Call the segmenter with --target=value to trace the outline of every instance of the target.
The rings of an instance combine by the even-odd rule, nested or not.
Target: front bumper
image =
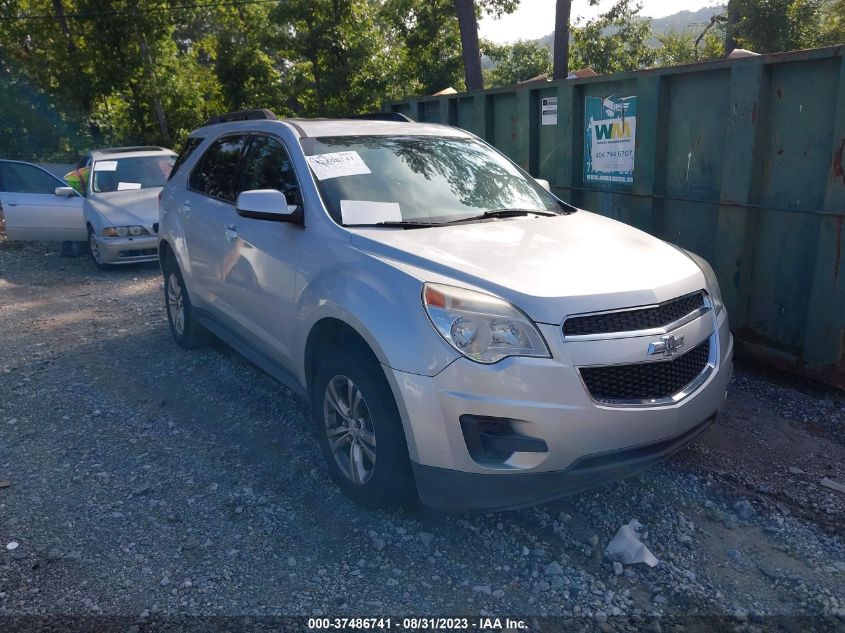
[[[123,264],[156,261],[158,260],[158,237],[154,235],[130,237],[119,237],[109,238],[98,235],[96,236],[98,248],[104,264]]]
[[[496,476],[462,472],[413,463],[413,470],[419,495],[426,504],[445,511],[502,511],[549,501],[596,487],[609,482],[633,476],[678,452],[707,429],[717,419],[715,413],[683,433],[657,442],[582,457],[564,471],[509,474]]]
[[[609,351],[604,340],[595,347],[563,342],[559,326],[539,326],[553,354],[551,359],[513,357],[492,365],[481,365],[461,358],[435,376],[430,377],[387,370],[402,416],[421,500],[428,505],[447,510],[500,510],[552,499],[633,474],[681,449],[709,425],[723,402],[732,370],[733,342],[724,311],[717,318],[711,313],[706,316],[715,348],[715,368],[694,392],[672,404],[630,407],[604,405],[593,400],[582,383],[574,360],[594,349]],[[518,433],[546,442],[547,452],[516,452],[501,464],[486,464],[473,459],[459,421],[462,415],[509,418]],[[645,350],[646,343],[623,338],[615,348],[626,354],[634,347]]]

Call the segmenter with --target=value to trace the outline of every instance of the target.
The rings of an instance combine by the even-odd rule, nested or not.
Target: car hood
[[[580,209],[577,213],[556,217],[526,217],[411,230],[367,228],[355,229],[351,238],[353,245],[364,251],[417,269],[420,279],[471,286],[498,295],[512,302],[538,322],[560,324],[565,315],[652,304],[705,288],[704,274],[687,256],[669,244],[630,226]]]
[[[154,187],[145,189],[93,194],[86,199],[87,204],[110,224],[114,226],[123,226],[140,225],[150,228],[152,224],[158,221],[158,197],[161,187]]]

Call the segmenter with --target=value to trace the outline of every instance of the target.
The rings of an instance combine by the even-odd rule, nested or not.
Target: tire
[[[93,229],[89,224],[88,231],[88,245],[89,253],[94,264],[98,270],[105,271],[112,270],[113,266],[102,261],[96,241],[95,234]]]
[[[366,358],[363,363],[359,353],[354,355],[344,350],[337,350],[330,353],[319,362],[311,392],[311,408],[320,443],[331,475],[345,494],[358,504],[371,509],[401,504],[415,499],[415,491],[406,441],[398,408],[381,367],[376,361]],[[349,416],[340,412],[345,408],[348,414],[349,386],[352,382],[352,400],[358,404]]]
[[[169,327],[175,341],[182,347],[186,349],[195,349],[207,344],[209,337],[208,331],[197,320],[180,271],[175,262],[169,257],[163,267],[164,283],[164,295]]]

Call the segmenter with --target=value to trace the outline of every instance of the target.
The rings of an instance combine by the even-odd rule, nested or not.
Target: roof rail
[[[377,120],[385,121],[408,122],[414,122],[414,120],[404,114],[397,112],[374,112],[372,113],[349,115],[342,117],[348,119]]]
[[[237,121],[258,120],[277,120],[277,116],[271,111],[267,109],[251,109],[226,113],[213,117],[204,123],[201,127],[222,123]]]

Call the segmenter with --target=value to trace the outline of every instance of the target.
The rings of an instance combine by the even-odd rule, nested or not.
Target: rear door
[[[5,232],[8,239],[13,240],[76,241],[85,241],[87,237],[82,207],[83,198],[74,192],[71,196],[58,196],[54,193],[57,187],[67,187],[66,183],[37,166],[25,163],[1,161],[0,166],[0,209],[5,221]]]

